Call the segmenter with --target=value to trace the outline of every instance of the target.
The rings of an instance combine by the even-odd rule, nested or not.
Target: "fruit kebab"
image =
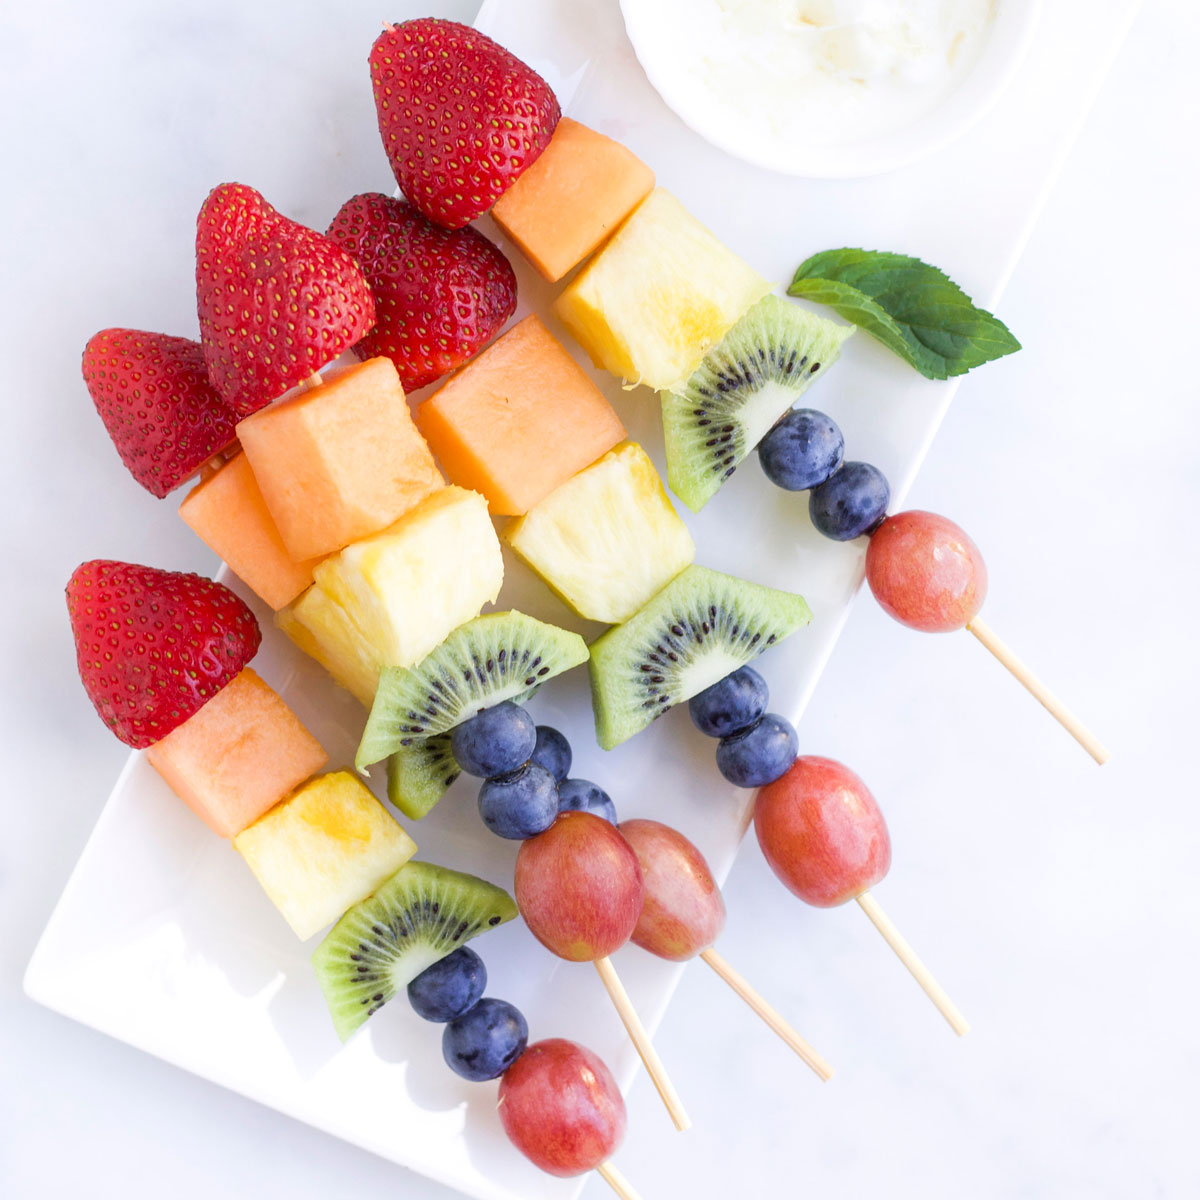
[[[630,939],[632,943],[668,961],[683,962],[698,956],[825,1082],[833,1075],[829,1065],[784,1019],[713,947],[725,924],[725,905],[708,865],[698,848],[679,832],[662,823],[646,819],[628,819],[617,828],[636,853],[646,889],[641,912]]]

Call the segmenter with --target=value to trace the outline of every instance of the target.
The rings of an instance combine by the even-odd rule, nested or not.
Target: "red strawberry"
[[[408,203],[375,193],[352,197],[342,206],[327,232],[328,237],[352,255],[364,273],[376,300],[377,324],[353,349],[362,358],[385,355],[394,361],[406,392],[425,386],[463,364],[497,333],[516,308],[516,280],[512,267],[499,248],[474,229],[448,230],[430,222]]]
[[[374,304],[366,282],[351,258],[321,235],[279,214],[257,191],[240,184],[223,184],[210,193],[198,216],[196,245],[198,309],[202,342],[209,375],[219,394],[241,417],[259,409],[324,366],[364,335],[375,322]]]
[[[258,649],[262,635],[256,619],[246,604],[229,589],[205,577],[113,561],[93,560],[78,566],[67,585],[66,594],[81,680],[98,713],[121,740],[138,749],[151,745],[182,724],[237,675]]]
[[[450,228],[459,228],[489,210],[495,202],[537,158],[549,142],[560,116],[559,104],[548,84],[531,68],[495,42],[467,26],[450,21],[424,17],[387,28],[374,43],[369,61],[381,135],[396,179],[406,197],[431,220]]]
[[[89,340],[83,353],[82,374],[91,398],[126,467],[142,486],[160,499],[198,471],[202,464],[235,441],[236,415],[219,397],[209,380],[200,343],[188,339],[144,331],[114,328],[100,331]]]

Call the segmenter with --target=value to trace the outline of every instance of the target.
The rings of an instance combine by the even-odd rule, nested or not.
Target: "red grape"
[[[511,1143],[544,1172],[561,1177],[577,1176],[606,1162],[621,1144],[626,1128],[626,1112],[623,1099],[610,1071],[596,1054],[566,1039],[552,1038],[530,1045],[502,1077],[499,1090],[499,1116]]]
[[[697,848],[682,833],[654,820],[637,819],[625,821],[618,828],[635,851],[646,887],[642,910],[631,939],[637,945],[664,959],[682,961],[692,958],[712,945],[723,930],[726,914],[723,899],[706,861]]]
[[[987,593],[987,569],[980,551],[964,531],[950,520],[932,513],[913,510],[888,517],[871,536],[866,558],[867,580],[876,599],[888,613],[903,624],[925,632],[942,632],[962,629],[978,614]]]
[[[847,902],[883,879],[891,864],[890,838],[881,812],[862,780],[842,764],[822,757],[801,756],[781,778],[759,790],[753,818],[758,839],[768,863],[786,887],[808,903],[820,907],[832,907]]]
[[[606,957],[627,942],[641,914],[644,890],[641,872],[633,849],[611,823],[588,812],[572,811],[562,814],[546,831],[522,843],[515,866],[515,895],[520,910],[534,936],[555,954],[572,961],[587,961]]]

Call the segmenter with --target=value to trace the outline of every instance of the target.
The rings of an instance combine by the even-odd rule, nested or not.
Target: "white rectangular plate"
[[[580,1184],[542,1176],[508,1146],[494,1113],[494,1085],[467,1085],[441,1063],[438,1031],[395,1002],[344,1050],[337,1042],[307,960],[313,945],[299,946],[228,843],[215,839],[170,793],[139,753],[131,755],[31,962],[25,985],[31,997],[80,1021],[483,1200],[530,1200],[577,1195]],[[477,23],[544,73],[571,115],[626,142],[698,217],[767,276],[785,285],[797,263],[816,250],[851,244],[911,252],[942,267],[984,304],[992,304],[1011,269],[1058,165],[1137,7],[1127,0],[1046,4],[1036,45],[1014,84],[975,134],[921,166],[864,181],[804,182],[745,167],[710,148],[673,117],[647,83],[624,36],[616,0],[488,0]],[[776,708],[798,720],[830,653],[861,579],[863,547],[826,542],[810,528],[804,499],[771,488],[750,461],[699,517],[688,516],[704,564],[805,594],[817,616],[810,627],[761,660]],[[681,828],[699,844],[722,880],[731,868],[751,796],[725,785],[713,767],[713,746],[678,712],[610,755],[594,747],[585,672],[549,684],[533,704],[535,715],[566,730],[576,749],[575,772],[608,788],[623,816],[652,815]],[[891,478],[897,502],[904,496],[956,386],[926,382],[861,333],[809,399],[842,424],[850,457],[873,461]],[[534,1038],[562,1034],[600,1052],[627,1088],[635,1072],[635,1059],[591,967],[557,962],[516,922],[488,936],[479,946],[490,967],[490,993],[512,1000],[526,1013]],[[256,665],[327,747],[334,765],[351,761],[364,714],[281,636],[259,606],[265,637]],[[516,846],[490,836],[476,818],[471,781],[463,779],[414,833],[424,858],[471,870],[510,887]],[[658,1024],[680,971],[630,947],[615,960],[649,1026]],[[657,403],[648,390],[628,392],[596,373],[630,430],[663,466]],[[512,561],[501,604],[581,628],[522,566]],[[554,290],[528,271],[514,250],[525,310],[548,313]]]

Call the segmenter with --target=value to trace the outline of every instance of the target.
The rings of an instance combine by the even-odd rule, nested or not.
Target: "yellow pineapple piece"
[[[723,245],[668,192],[658,187],[646,198],[608,244],[558,297],[555,312],[596,363],[630,382],[644,384],[656,390],[671,390],[689,378],[710,346],[718,342],[735,322],[771,289],[767,281]]]
[[[478,615],[484,604],[495,601],[503,580],[503,558],[486,500],[475,492],[449,485],[432,494],[386,530],[353,544],[322,562],[314,586],[277,618],[283,630],[369,708],[382,666],[410,667],[420,661],[455,628]]]
[[[484,604],[496,600],[503,580],[503,561],[499,542],[489,515],[487,501],[477,493],[450,485],[432,494],[385,531],[352,544],[322,563],[316,574],[316,585],[342,606],[384,664],[406,668],[419,662],[457,626],[477,616]]]
[[[418,847],[361,781],[347,770],[314,777],[236,837],[233,843],[300,940],[307,940],[372,893],[412,857]]]
[[[380,654],[364,636],[344,609],[315,583],[291,605],[276,614],[276,624],[300,649],[318,662],[366,707],[371,707],[383,664]]]
[[[503,538],[580,616],[610,623],[624,622],[694,560],[695,547],[690,533],[673,508],[652,461],[640,445],[626,441],[574,477],[505,529]]]

